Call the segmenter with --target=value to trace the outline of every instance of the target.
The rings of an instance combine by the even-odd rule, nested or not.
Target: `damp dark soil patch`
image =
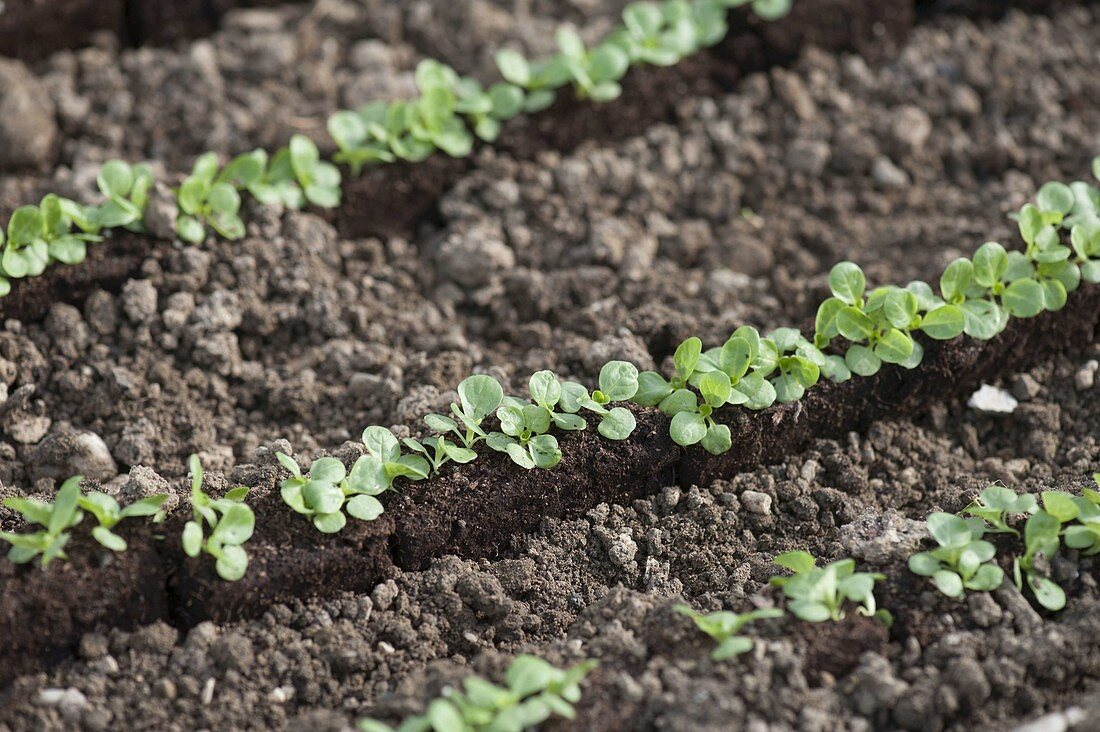
[[[115,626],[115,604],[123,597],[131,614],[118,617],[119,628],[164,616],[189,627],[204,618],[222,622],[258,616],[273,603],[343,591],[362,592],[384,579],[392,569],[421,570],[443,555],[498,559],[520,539],[549,519],[575,519],[601,504],[626,503],[653,494],[668,483],[703,487],[803,450],[813,439],[832,438],[866,427],[873,419],[921,414],[973,390],[978,384],[1030,365],[1037,354],[1046,355],[1093,344],[1100,324],[1100,288],[1090,286],[1074,296],[1064,311],[1013,323],[1005,333],[986,343],[962,339],[946,343],[927,343],[924,363],[915,370],[886,369],[874,377],[818,387],[801,402],[755,413],[731,411],[734,449],[719,458],[680,449],[668,437],[668,418],[652,411],[639,411],[638,428],[625,443],[608,442],[588,431],[562,437],[563,462],[552,471],[520,471],[504,455],[489,452],[472,464],[409,487],[389,500],[384,520],[366,525],[357,522],[335,538],[322,535],[280,503],[272,469],[244,474],[255,491],[256,537],[247,545],[254,558],[246,579],[229,585],[214,576],[209,560],[188,560],[170,543],[159,560],[152,528],[118,563],[108,563],[106,573],[93,567],[65,564],[43,573],[32,567],[13,572],[0,594],[0,625],[12,628],[14,657],[0,656],[0,682],[56,657],[91,629]],[[34,617],[48,623],[58,614],[27,611],[66,583],[80,587],[51,601],[79,603],[70,607],[71,623],[48,631]],[[154,532],[177,537],[187,517],[177,514]],[[131,600],[133,594],[152,597],[149,609]],[[834,657],[825,665],[840,669],[848,660]],[[162,605],[166,593],[172,597],[171,615]],[[142,581],[131,581],[136,568],[142,568]],[[164,572],[159,584],[147,579]]]

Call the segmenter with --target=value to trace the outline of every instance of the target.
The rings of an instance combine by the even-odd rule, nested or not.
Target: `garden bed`
[[[689,333],[717,341],[738,324],[806,324],[834,261],[852,257],[875,283],[930,277],[986,239],[1016,240],[1006,214],[1046,180],[1083,178],[1096,144],[1095,11],[1080,8],[1052,18],[1014,13],[996,23],[928,17],[901,49],[870,63],[854,54],[809,50],[790,66],[698,88],[620,140],[600,134],[565,151],[484,150],[419,217],[376,239],[347,236],[316,216],[256,208],[247,240],[188,247],[121,238],[110,245],[135,257],[113,280],[50,284],[64,303],[0,332],[0,368],[10,398],[0,409],[0,481],[8,492],[47,494],[79,461],[107,489],[129,496],[165,490],[182,496],[186,455],[200,452],[212,492],[249,484],[257,517],[250,572],[236,584],[217,580],[208,558],[186,559],[177,547],[179,512],[155,532],[133,528],[130,551],[106,561],[91,547],[45,571],[4,565],[0,579],[0,627],[22,628],[4,671],[21,675],[3,693],[0,723],[16,729],[119,726],[141,728],[339,728],[365,713],[390,719],[421,711],[428,698],[473,670],[496,677],[512,654],[531,651],[561,665],[594,656],[603,664],[587,680],[577,728],[740,728],[759,721],[796,728],[1002,726],[1079,703],[1098,684],[1095,567],[1086,560],[1065,583],[1071,604],[1060,614],[1037,611],[1010,588],[950,602],[904,568],[928,511],[961,509],[990,480],[1029,490],[1084,487],[1099,460],[1095,360],[1100,298],[1094,286],[1074,294],[1064,312],[1020,322],[994,342],[930,343],[924,366],[814,390],[799,404],[728,417],[736,449],[719,459],[672,445],[665,417],[643,410],[632,440],[617,445],[584,433],[561,438],[566,459],[549,473],[523,473],[495,454],[389,497],[383,518],[325,538],[281,505],[275,449],[306,459],[326,450],[350,463],[366,423],[394,424],[400,435],[426,411],[445,409],[457,381],[473,370],[494,373],[512,393],[539,367],[588,381],[608,357],[658,366]],[[670,608],[682,596],[701,609],[742,608],[777,598],[764,588],[775,553],[797,547],[887,574],[878,601],[897,615],[892,630],[852,617],[837,626],[805,626],[790,618],[758,625],[758,648],[739,662],[711,663],[710,642]],[[1014,415],[993,416],[959,406],[974,386],[995,379],[1022,399]],[[17,525],[14,513],[0,511],[4,529]]]

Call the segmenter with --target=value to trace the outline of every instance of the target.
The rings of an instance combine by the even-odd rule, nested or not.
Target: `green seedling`
[[[856,573],[854,559],[844,559],[832,562],[823,567],[817,567],[813,556],[803,551],[790,551],[776,556],[774,563],[795,573],[789,577],[772,577],[769,583],[780,588],[789,601],[787,609],[799,619],[810,622],[838,621],[844,618],[843,603],[848,600],[859,604],[858,611],[862,615],[879,618],[888,625],[890,621],[890,614],[884,610],[877,610],[873,591],[875,582],[884,579],[884,575],[873,573]]]
[[[191,175],[184,180],[177,192],[181,213],[177,220],[176,229],[181,238],[192,243],[199,243],[205,240],[207,223],[220,235],[229,240],[238,240],[245,236],[244,224],[240,217],[241,199],[237,189],[230,183],[218,180],[219,170],[217,154],[209,152],[199,157],[194,166]]]
[[[754,641],[751,637],[739,634],[743,627],[749,623],[764,619],[777,618],[783,616],[783,611],[777,608],[765,608],[739,614],[728,611],[718,611],[706,614],[700,613],[681,603],[672,608],[677,612],[692,619],[699,630],[707,634],[717,643],[717,647],[709,654],[713,661],[725,661],[752,650]]]
[[[441,435],[452,434],[465,449],[472,450],[475,445],[486,438],[487,433],[481,426],[485,419],[496,412],[504,397],[503,389],[497,380],[487,375],[472,375],[458,385],[459,402],[450,404],[451,412],[455,419],[439,414],[429,414],[424,420],[428,427]]]
[[[523,107],[523,112],[531,114],[545,109],[552,105],[556,97],[556,90],[570,82],[570,72],[565,57],[559,54],[545,61],[530,61],[514,50],[506,49],[496,52],[494,59],[499,70],[506,81],[526,91]]]
[[[1039,604],[1048,610],[1057,611],[1063,609],[1066,603],[1065,591],[1050,578],[1050,564],[1060,549],[1062,523],[1076,517],[1077,507],[1070,496],[1055,492],[1043,492],[1043,508],[1030,516],[1025,524],[1024,534],[1025,554],[1014,561],[1014,579],[1018,589],[1022,590],[1025,583],[1031,590]]]
[[[624,361],[610,361],[602,367],[599,376],[599,388],[590,394],[583,386],[575,382],[568,381],[561,384],[560,405],[566,413],[575,414],[582,409],[592,412],[600,417],[598,431],[603,437],[613,440],[626,440],[636,427],[636,419],[631,411],[623,407],[610,407],[610,403],[632,400],[637,393],[639,386],[639,372],[634,365]]]
[[[980,518],[965,520],[949,513],[933,513],[928,517],[927,524],[929,532],[939,545],[938,549],[913,555],[908,562],[909,570],[918,575],[930,577],[937,588],[946,596],[955,598],[963,595],[965,590],[992,591],[1002,584],[1004,577],[1003,570],[993,562],[996,550],[992,544],[982,539],[986,529]]]
[[[1018,531],[1010,527],[1007,522],[1007,516],[1034,513],[1038,508],[1035,497],[1029,494],[1018,494],[1001,486],[988,486],[978,498],[963,510],[964,514],[984,520],[990,526],[985,531],[989,533],[1010,533],[1018,535]]]
[[[70,200],[48,193],[38,206],[23,206],[13,212],[8,224],[6,239],[0,231],[0,279],[5,280],[40,276],[53,260],[71,265],[81,263],[86,257],[87,243],[102,241],[102,237],[91,233],[73,232],[74,223],[86,232],[96,230],[92,215],[83,207]],[[7,286],[0,282],[0,294],[6,294]]]
[[[84,515],[79,508],[81,475],[64,481],[52,504],[32,499],[13,497],[4,500],[4,505],[20,513],[27,523],[40,525],[44,530],[20,534],[9,532],[0,532],[0,539],[12,545],[7,555],[8,559],[19,564],[28,563],[40,555],[41,567],[47,567],[54,559],[67,559],[64,549],[71,538],[70,529],[80,523]]]
[[[626,51],[613,42],[604,43],[592,50],[588,49],[578,34],[570,28],[561,28],[557,33],[556,37],[563,61],[578,98],[602,102],[614,100],[621,95],[622,89],[619,83],[629,68],[630,59]]]
[[[390,131],[386,126],[387,106],[384,102],[374,102],[363,107],[357,111],[343,111],[335,113],[328,119],[327,128],[330,135],[337,144],[338,151],[334,157],[335,162],[349,165],[354,176],[359,176],[365,166],[394,162],[397,158],[389,145]]]
[[[462,690],[447,688],[443,695],[430,703],[425,714],[409,718],[395,729],[372,719],[361,720],[358,727],[363,732],[521,732],[538,726],[555,715],[570,720],[575,718],[574,704],[581,698],[580,683],[597,664],[593,661],[586,661],[563,671],[534,656],[519,655],[505,673],[504,686],[498,685],[476,676],[465,678]]]
[[[794,0],[717,0],[720,4],[726,7],[738,7],[750,5],[754,13],[764,20],[771,21],[777,20],[787,15],[790,11]]]
[[[553,422],[552,412],[548,408],[513,397],[505,397],[496,412],[501,431],[488,433],[485,443],[495,451],[507,453],[516,464],[526,469],[541,468],[552,468],[560,462],[562,455],[556,438],[548,433]],[[577,417],[583,429],[584,421]],[[564,417],[576,417],[576,415],[561,415]]]
[[[459,102],[457,90],[460,82],[457,73],[448,66],[433,60],[424,60],[419,63],[416,70],[417,85],[420,90],[420,98],[406,107],[406,126],[413,139],[432,150],[438,149],[453,157],[465,157],[471,153],[474,139],[463,120],[457,115]]]
[[[499,137],[503,122],[513,119],[524,111],[525,97],[524,90],[513,84],[504,82],[494,84],[487,89],[483,88],[477,80],[464,76],[455,84],[456,104],[456,112],[467,116],[477,137],[486,142],[493,142]]]
[[[338,167],[321,159],[320,153],[315,143],[303,135],[298,134],[293,136],[287,149],[278,152],[272,160],[268,176],[268,184],[285,192],[288,179],[295,181],[309,203],[322,208],[334,208],[340,205],[341,197],[341,177]]]
[[[223,499],[213,499],[202,490],[203,472],[198,456],[193,454],[189,459],[190,470],[192,478],[191,499],[193,518],[185,524],[182,536],[182,547],[187,556],[194,558],[204,552],[215,558],[215,570],[223,580],[236,581],[243,577],[247,570],[249,559],[243,546],[252,536],[255,525],[255,518],[251,509],[243,503],[249,488],[241,487],[228,491]],[[204,526],[208,526],[210,530],[209,536],[205,535]]]
[[[121,160],[110,160],[102,166],[97,177],[97,185],[100,191],[107,200],[103,205],[90,210],[89,223],[101,228],[110,228],[123,227],[136,232],[145,232],[142,221],[151,190],[155,181],[151,168],[146,163],[132,166]]]
[[[674,65],[704,45],[704,41],[710,41],[709,32],[701,24],[697,25],[693,7],[688,1],[673,1],[659,5],[655,2],[637,2],[627,6],[622,13],[624,27],[609,37],[608,41],[621,49],[625,54],[629,62],[665,66]],[[718,13],[712,20],[720,19],[724,24],[724,14]],[[699,8],[712,4],[700,3]],[[708,33],[702,38],[700,33]]]
[[[1064,539],[1067,547],[1078,550],[1085,556],[1091,556],[1100,554],[1100,492],[1086,488],[1083,492],[1083,498],[1074,498],[1074,502],[1077,508],[1076,524],[1065,528],[1064,533]],[[1096,484],[1100,487],[1100,472],[1093,475]]]
[[[229,184],[239,191],[247,191],[259,202],[266,205],[280,205],[296,210],[305,207],[305,197],[296,177],[292,166],[289,148],[278,152],[270,167],[267,152],[261,149],[240,155],[233,159],[218,175],[215,182]]]
[[[284,502],[299,514],[309,516],[315,527],[323,533],[337,533],[346,526],[345,505],[349,514],[362,520],[373,520],[383,513],[382,504],[371,495],[362,495],[348,500],[346,467],[336,458],[324,457],[313,462],[307,476],[303,475],[299,465],[290,457],[280,452],[275,455],[280,463],[291,472],[291,477],[280,483],[280,494]]]
[[[788,403],[800,400],[808,389],[818,382],[823,371],[828,369],[838,380],[842,380],[841,373],[848,373],[845,364],[830,360],[815,346],[803,337],[799,330],[792,328],[775,329],[769,337],[761,341],[761,350],[756,367],[762,375],[769,376],[773,370],[779,373],[769,380],[775,391],[777,402]]]
[[[431,471],[431,466],[422,456],[402,454],[399,442],[389,429],[378,426],[371,426],[364,430],[361,438],[368,453],[360,457],[353,466],[348,479],[348,489],[357,494],[376,495],[393,488],[393,481],[400,476],[415,482],[427,478]]]
[[[140,499],[124,507],[120,507],[117,501],[111,496],[101,492],[91,492],[79,498],[79,507],[94,516],[98,525],[91,530],[92,537],[105,548],[117,552],[125,551],[127,547],[126,541],[112,530],[125,518],[154,517],[159,514],[162,506],[169,498],[169,494],[160,494]]]

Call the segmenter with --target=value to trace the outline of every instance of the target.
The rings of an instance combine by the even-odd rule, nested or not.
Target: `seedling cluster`
[[[1085,488],[1081,497],[1058,491],[1043,491],[1040,501],[1028,494],[1019,495],[1001,486],[991,486],[972,504],[961,512],[969,518],[934,512],[927,520],[929,532],[940,547],[910,556],[909,569],[916,574],[930,577],[937,588],[948,597],[961,597],[966,590],[990,591],[999,587],[1004,579],[1004,571],[995,561],[996,547],[982,538],[985,533],[1009,534],[1019,537],[1021,533],[1009,523],[1023,520],[1023,554],[1011,559],[1013,579],[1018,588],[1028,587],[1040,605],[1051,611],[1061,610],[1066,604],[1065,592],[1050,576],[1050,562],[1059,554],[1063,545],[1086,556],[1100,554],[1100,491]],[[1100,488],[1100,472],[1093,477]]]
[[[716,455],[731,449],[730,429],[715,418],[715,410],[730,404],[756,410],[798,400],[823,378],[842,383],[854,375],[873,376],[887,363],[911,370],[921,363],[925,351],[915,334],[935,340],[949,340],[963,334],[985,341],[1003,332],[1011,317],[1028,318],[1064,307],[1068,296],[1084,282],[1100,283],[1100,189],[1083,181],[1067,184],[1052,182],[1041,187],[1035,203],[1026,204],[1015,216],[1026,250],[1008,251],[995,241],[983,244],[971,259],[961,258],[948,265],[940,279],[938,294],[927,282],[911,282],[906,287],[884,286],[868,290],[864,272],[853,262],[841,262],[832,268],[828,280],[830,295],[818,308],[812,342],[794,328],[779,328],[765,337],[746,325],[734,331],[722,346],[704,350],[699,338],[688,338],[675,350],[671,376],[650,372],[641,373],[635,403],[654,407],[671,416],[670,435],[681,446],[699,444]],[[1100,160],[1093,161],[1093,173],[1100,179]]]
[[[238,581],[247,570],[249,560],[243,546],[253,534],[255,523],[254,513],[243,502],[249,490],[245,487],[233,488],[221,499],[212,498],[202,490],[203,472],[198,456],[192,455],[189,461],[192,478],[191,499],[193,518],[185,524],[182,535],[182,547],[187,556],[194,558],[204,553],[214,557],[216,573],[226,581]]]
[[[793,572],[793,576],[777,576],[770,579],[770,584],[780,588],[789,601],[787,609],[799,619],[809,622],[840,621],[845,616],[843,606],[846,600],[858,604],[857,612],[866,616],[879,618],[888,625],[892,620],[886,610],[878,610],[873,592],[875,583],[886,578],[883,574],[855,572],[855,562],[851,559],[840,559],[819,568],[813,556],[803,551],[791,551],[778,555],[774,560],[776,564]]]
[[[580,683],[596,665],[596,661],[585,661],[566,670],[556,668],[547,662],[531,655],[521,655],[516,657],[505,673],[504,686],[498,685],[477,676],[464,678],[462,690],[446,687],[441,697],[430,702],[424,714],[408,718],[396,728],[371,719],[360,720],[359,729],[363,732],[518,732],[536,727],[555,715],[570,720],[575,718],[574,704],[581,699]]]
[[[591,50],[570,27],[557,32],[559,52],[546,60],[529,60],[513,50],[500,50],[495,59],[503,80],[486,87],[440,62],[426,58],[415,70],[419,96],[412,100],[375,101],[355,111],[340,111],[330,116],[326,127],[338,151],[331,162],[322,159],[317,144],[299,133],[272,156],[260,149],[237,156],[222,169],[215,153],[202,154],[175,192],[179,211],[174,231],[184,242],[201,243],[211,231],[231,241],[245,237],[241,193],[245,191],[260,203],[301,210],[307,204],[331,209],[341,205],[341,173],[333,162],[347,165],[356,177],[367,166],[399,161],[420,162],[439,150],[454,157],[470,156],[476,139],[495,142],[505,121],[549,108],[561,88],[572,87],[578,97],[604,103],[620,96],[622,79],[632,65],[670,65],[723,39],[728,31],[726,10],[745,5],[766,21],[786,16],[794,0],[668,0],[634,3],[623,10],[623,25]],[[51,263],[77,264],[85,260],[87,243],[103,241],[102,232],[119,227],[146,234],[145,211],[155,179],[149,166],[113,160],[103,165],[96,180],[105,203],[89,207],[51,194],[38,206],[23,206],[11,214],[6,235],[0,228],[0,298],[11,292],[11,280],[40,276]]]
[[[91,514],[98,524],[91,529],[91,536],[106,549],[117,552],[126,551],[126,541],[112,530],[125,518],[156,516],[169,495],[161,494],[138,500],[123,508],[112,496],[99,492],[80,493],[81,476],[74,476],[63,483],[52,503],[18,497],[6,498],[3,505],[18,512],[27,523],[44,527],[39,531],[23,533],[1,532],[0,539],[11,544],[7,559],[17,563],[27,563],[39,556],[42,567],[46,567],[55,559],[66,559],[65,548],[71,538],[70,529],[81,523],[86,513]]]

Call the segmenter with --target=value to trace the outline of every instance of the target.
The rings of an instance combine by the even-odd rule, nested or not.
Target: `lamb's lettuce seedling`
[[[229,240],[242,239],[245,234],[244,224],[240,217],[241,199],[237,189],[230,183],[217,180],[219,171],[218,159],[216,153],[207,153],[198,158],[190,175],[183,182],[177,192],[178,201],[181,212],[176,223],[176,231],[183,240],[200,244],[206,236],[206,224],[210,225],[217,233]]]
[[[85,231],[94,231],[96,227],[88,210],[72,201],[48,193],[38,206],[23,206],[13,212],[8,224],[6,241],[0,233],[0,277],[15,279],[40,276],[52,260],[67,264],[79,264],[86,256],[86,243],[102,241],[101,237],[91,233],[73,232],[74,223]]]
[[[1014,561],[1014,579],[1018,589],[1022,589],[1025,582],[1041,606],[1052,611],[1062,610],[1066,603],[1065,591],[1049,577],[1051,560],[1055,558],[1060,548],[1060,534],[1063,521],[1058,514],[1068,516],[1065,520],[1072,520],[1076,508],[1068,496],[1046,491],[1043,495],[1044,510],[1039,510],[1028,518],[1024,529],[1025,554]]]
[[[304,135],[299,134],[293,136],[286,151],[280,151],[273,159],[269,176],[273,177],[276,185],[285,184],[285,173],[280,173],[285,165],[284,160],[288,160],[293,176],[308,202],[322,208],[334,208],[340,205],[341,197],[341,174],[336,166],[321,159],[319,150],[314,142]]]
[[[725,661],[751,650],[754,642],[751,637],[739,634],[743,627],[747,624],[758,620],[782,617],[783,611],[777,608],[764,608],[738,614],[730,611],[717,611],[706,614],[700,613],[687,605],[679,604],[672,608],[677,612],[692,619],[699,630],[707,634],[717,643],[717,647],[709,654],[713,661]]]
[[[609,407],[612,402],[628,401],[636,396],[639,386],[639,372],[633,364],[623,361],[611,361],[602,366],[599,378],[599,388],[590,395],[585,387],[575,382],[568,381],[561,384],[560,406],[566,413],[575,414],[583,408],[600,416],[598,431],[603,437],[613,440],[626,440],[636,427],[636,419],[631,411],[623,407]]]
[[[851,559],[838,560],[817,568],[814,557],[805,551],[790,551],[779,555],[773,560],[776,564],[793,572],[793,577],[779,576],[770,578],[770,584],[779,587],[789,600],[788,609],[798,618],[809,622],[838,621],[844,618],[843,604],[846,599],[859,604],[858,612],[866,616],[878,618],[888,625],[892,619],[887,610],[877,610],[873,591],[875,582],[886,578],[881,573],[855,573],[855,562]]]
[[[1031,514],[1039,509],[1035,497],[1029,494],[1017,494],[1006,487],[993,485],[986,488],[977,499],[963,510],[964,514],[984,520],[991,528],[984,529],[988,533],[1010,533],[1018,535],[1018,531],[1010,527],[1007,522],[1007,515]]]
[[[416,70],[416,80],[421,96],[406,108],[406,126],[413,139],[433,150],[438,149],[453,157],[466,157],[472,150],[474,139],[463,120],[458,115],[458,94],[459,77],[453,69],[437,61],[426,59],[419,63]]]
[[[4,505],[20,513],[28,524],[39,524],[43,529],[37,532],[25,533],[1,532],[0,539],[12,545],[7,555],[10,561],[21,564],[27,563],[41,555],[41,566],[46,567],[55,559],[67,559],[64,549],[71,538],[70,528],[79,524],[84,515],[79,508],[81,475],[64,481],[52,504],[32,499],[13,497],[4,500]]]
[[[242,503],[249,490],[244,487],[232,489],[222,499],[213,499],[202,490],[203,472],[198,456],[193,454],[188,460],[192,477],[191,498],[193,518],[185,524],[182,536],[182,547],[187,556],[194,558],[205,552],[216,559],[215,568],[218,575],[224,580],[235,581],[243,577],[247,570],[249,559],[243,546],[252,536],[255,525],[255,518],[251,508]],[[205,535],[205,525],[210,527],[209,536]]]
[[[486,438],[487,434],[481,425],[485,419],[496,412],[504,397],[503,389],[497,380],[488,375],[478,374],[464,379],[458,387],[459,402],[449,405],[455,420],[440,414],[430,414],[424,419],[427,426],[441,435],[453,434],[464,448],[472,450],[475,445]]]
[[[621,95],[622,89],[619,83],[630,66],[630,58],[622,48],[613,42],[607,42],[590,51],[579,35],[572,28],[564,27],[557,32],[556,39],[567,70],[578,98],[604,102],[614,100]]]
[[[477,137],[487,142],[493,142],[499,137],[502,123],[512,119],[524,111],[525,94],[521,87],[508,83],[495,83],[486,90],[475,78],[463,77],[455,84],[456,104],[456,112],[468,116]]]
[[[107,199],[106,203],[90,210],[90,223],[102,228],[124,227],[137,232],[143,232],[142,220],[149,197],[149,193],[155,182],[151,167],[145,163],[134,166],[119,160],[110,160],[102,166],[97,176],[97,185],[100,191]]]
[[[951,514],[939,512],[930,515],[927,520],[928,531],[940,546],[929,552],[921,552],[910,557],[908,564],[910,571],[918,575],[930,577],[937,588],[946,596],[955,598],[963,595],[965,590],[992,591],[1002,584],[1004,577],[1003,570],[993,562],[997,550],[992,544],[982,539],[986,529],[980,518],[966,520]],[[1003,519],[1003,511],[993,518]]]
[[[379,426],[369,426],[364,431],[361,438],[368,453],[357,459],[348,478],[348,487],[352,492],[368,495],[375,495],[393,488],[393,481],[400,476],[413,481],[418,481],[427,478],[431,471],[431,467],[421,455],[403,455],[400,448],[400,443],[390,430]]]
[[[240,155],[233,159],[217,176],[216,183],[226,183],[238,190],[248,191],[256,200],[265,205],[281,205],[295,210],[300,209],[305,205],[305,197],[296,177],[292,166],[289,148],[285,148],[277,153],[270,166],[267,152],[261,149]]]
[[[553,104],[556,97],[555,90],[567,84],[570,79],[570,71],[564,56],[559,54],[544,61],[528,61],[522,54],[510,49],[504,49],[496,53],[494,59],[499,70],[506,81],[527,91],[522,111],[529,114],[544,110]]]
[[[116,499],[105,493],[94,491],[80,497],[79,507],[96,518],[98,525],[91,532],[93,538],[105,548],[118,552],[125,551],[127,547],[126,541],[120,536],[112,531],[119,522],[126,518],[145,517],[153,517],[159,515],[162,505],[169,499],[169,494],[159,494],[142,498],[121,508]]]
[[[462,690],[447,688],[443,696],[432,701],[424,714],[408,718],[397,728],[397,732],[521,732],[538,726],[555,715],[571,720],[575,718],[574,704],[581,699],[580,682],[598,664],[594,661],[586,661],[562,671],[535,656],[519,655],[505,672],[505,686],[497,685],[476,676],[465,678]],[[393,727],[371,719],[360,720],[359,729],[363,732],[394,732]]]
[[[307,476],[303,474],[300,467],[293,458],[281,452],[277,452],[276,457],[283,466],[291,472],[291,477],[280,483],[280,495],[285,503],[296,512],[310,517],[315,527],[323,533],[337,533],[347,524],[343,510],[347,495],[344,489],[344,484],[347,473],[345,466],[338,460],[327,456],[313,461]],[[382,513],[381,503],[372,497],[365,497],[377,504],[363,520],[371,520]]]
[[[697,36],[698,30],[689,3],[672,1],[659,5],[654,2],[637,2],[627,6],[623,12],[624,27],[609,37],[608,42],[616,45],[624,51],[629,61],[661,66],[672,66],[702,46]]]
[[[505,397],[496,412],[502,431],[489,433],[486,438],[486,444],[495,451],[507,453],[516,464],[526,469],[541,468],[550,468],[558,464],[563,457],[556,438],[548,433],[553,421],[550,411],[541,405],[529,403],[514,397]]]

